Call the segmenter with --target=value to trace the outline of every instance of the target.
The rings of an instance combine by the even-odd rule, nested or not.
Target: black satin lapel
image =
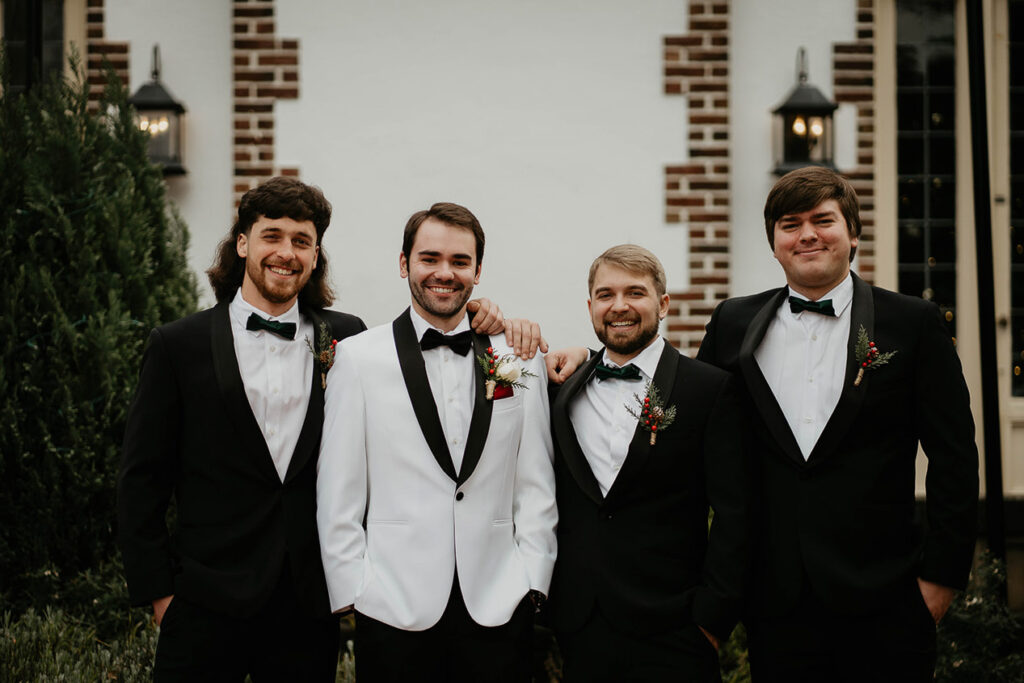
[[[870,372],[865,373],[859,386],[854,386],[859,364],[856,357],[856,346],[859,328],[863,326],[869,339],[874,339],[874,321],[873,296],[870,285],[851,272],[854,286],[847,351],[846,369],[843,389],[838,403],[809,457],[809,462],[812,463],[834,451],[844,435],[848,432],[859,412],[870,384]]]
[[[428,380],[422,355],[408,309],[393,322],[393,331],[399,362],[413,409],[422,432],[434,456],[442,470],[453,480],[458,479],[446,440]]]
[[[300,472],[313,454],[318,451],[319,440],[322,432],[324,403],[324,390],[319,361],[314,358],[307,412],[285,478],[286,483]],[[325,344],[330,344],[330,334],[322,335],[321,330],[322,319],[314,310],[304,310],[300,311],[309,318],[313,326],[314,332],[313,345],[315,349],[325,348]]]
[[[477,367],[477,363],[474,356],[474,379],[475,393],[474,406],[462,462],[457,480],[459,485],[465,482],[472,474],[480,458],[487,439],[493,406],[493,400],[486,400],[485,382],[482,374]],[[488,336],[477,334],[473,334],[473,356],[486,354],[486,349],[491,345]]]
[[[641,473],[653,447],[650,444],[650,433],[641,427],[638,421],[623,464],[608,493],[608,499],[612,498],[617,490],[628,488],[630,481]],[[679,360],[679,353],[672,345],[666,342],[655,372],[653,382],[664,402],[666,408],[672,405],[671,398],[678,372]],[[638,383],[637,395],[643,398],[643,383]],[[677,419],[683,419],[682,415],[677,415]],[[626,406],[622,406],[622,410],[626,410]]]
[[[570,418],[569,409],[572,399],[586,386],[601,358],[602,353],[596,353],[568,379],[558,393],[552,408],[552,423],[555,439],[568,469],[583,492],[597,504],[601,504],[603,500],[599,485],[580,446]]]
[[[805,461],[790,427],[775,396],[756,362],[754,355],[778,309],[787,295],[788,289],[784,287],[761,308],[754,317],[748,327],[741,346],[739,357],[741,372],[756,407],[773,438],[786,454],[798,464],[803,465]]]
[[[280,480],[271,455],[247,398],[235,354],[228,302],[221,302],[215,308],[211,323],[211,346],[214,370],[226,411],[242,442],[241,452],[248,454],[262,473],[276,481]]]

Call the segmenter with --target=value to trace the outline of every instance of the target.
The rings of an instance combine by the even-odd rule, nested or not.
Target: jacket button
[[[608,513],[604,515],[606,520],[611,520],[613,516],[612,513]]]
[[[460,491],[456,494],[455,498],[457,501],[461,501],[464,497],[464,492]]]

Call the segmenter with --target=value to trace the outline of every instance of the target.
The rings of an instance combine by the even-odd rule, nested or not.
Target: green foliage
[[[88,112],[88,86],[73,57],[74,80],[50,82],[23,95],[12,94],[4,81],[0,97],[0,442],[0,576],[0,608],[18,611],[52,594],[47,577],[73,576],[112,557],[115,479],[126,414],[135,386],[144,342],[150,328],[196,309],[197,287],[186,262],[187,230],[166,200],[162,174],[146,157],[147,136],[134,125],[122,86],[112,81],[97,114]]]
[[[952,682],[993,683],[1024,681],[1024,615],[1010,613],[1004,598],[1007,578],[1004,563],[992,558],[986,551],[972,574],[971,583],[965,593],[957,597],[938,627],[938,659],[935,680]]]
[[[31,608],[17,619],[13,618],[10,612],[5,612],[0,623],[0,681],[136,681],[149,679],[158,632],[154,626],[147,625],[132,629],[117,639],[106,641],[97,638],[95,629],[63,611],[47,608],[41,615]]]

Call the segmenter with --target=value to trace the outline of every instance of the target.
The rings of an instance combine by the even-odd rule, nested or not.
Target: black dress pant
[[[355,655],[357,680],[361,683],[481,683],[528,683],[531,679],[531,657],[533,634],[533,606],[528,597],[524,597],[506,624],[488,628],[475,623],[467,611],[457,579],[445,610],[437,624],[423,631],[410,631],[399,629],[356,612]]]
[[[678,627],[667,631],[646,635],[640,635],[624,630],[595,607],[587,623],[579,630],[570,634],[558,633],[557,638],[563,661],[563,683],[719,683],[721,678],[717,651],[697,625],[687,617],[682,618]]]
[[[290,573],[285,570],[269,602],[255,616],[238,618],[217,613],[177,596],[172,600],[161,623],[154,667],[154,679],[157,683],[186,682],[242,682],[248,674],[254,683],[283,681],[335,682],[340,642],[339,624],[337,616],[309,617],[297,604]]]
[[[880,612],[864,616],[839,615],[828,609],[810,590],[805,579],[805,589],[795,612],[784,617],[752,620],[747,626],[752,678],[755,683],[792,683],[829,681],[838,683],[889,682],[909,683],[933,681],[936,658],[936,634],[934,621],[922,597],[916,580],[908,583],[891,606]]]

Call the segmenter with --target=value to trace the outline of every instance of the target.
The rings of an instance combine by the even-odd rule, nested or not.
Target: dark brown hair
[[[448,225],[468,229],[473,233],[476,244],[476,267],[481,265],[484,252],[485,238],[481,225],[475,216],[466,208],[457,204],[446,202],[434,203],[428,210],[422,210],[415,213],[409,218],[404,230],[402,250],[407,262],[410,260],[411,249],[420,225],[428,218],[432,218]]]
[[[851,237],[859,237],[862,229],[857,195],[850,182],[840,174],[828,168],[817,166],[807,166],[792,171],[780,178],[769,193],[764,209],[765,228],[769,244],[774,249],[774,225],[784,216],[808,211],[828,200],[836,200],[848,227]],[[851,262],[857,248],[853,248],[850,256]]]
[[[330,223],[332,207],[319,188],[304,183],[295,178],[275,177],[244,194],[238,207],[238,218],[231,230],[218,247],[214,265],[206,271],[218,302],[230,301],[242,283],[245,270],[245,259],[238,256],[236,249],[237,237],[242,234],[248,235],[253,225],[262,217],[277,219],[285,217],[298,221],[312,221],[320,248],[316,266],[308,281],[299,294],[299,301],[304,306],[324,308],[334,303],[334,293],[330,286],[328,276],[328,258],[322,246],[322,237]]]

